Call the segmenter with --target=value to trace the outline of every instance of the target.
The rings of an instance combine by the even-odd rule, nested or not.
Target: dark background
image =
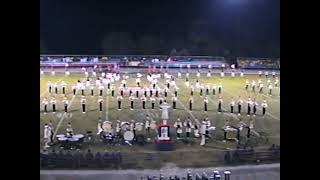
[[[141,54],[210,55],[232,57],[238,56],[263,57],[280,57],[280,0],[225,0],[173,1],[167,0],[151,1],[118,1],[112,2],[105,0],[40,0],[40,53],[51,54]]]

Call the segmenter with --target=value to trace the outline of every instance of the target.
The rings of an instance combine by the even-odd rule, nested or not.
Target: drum
[[[66,137],[65,136],[64,134],[58,134],[60,135],[56,135],[56,137],[57,139],[62,138]]]
[[[105,132],[110,132],[112,129],[112,123],[109,121],[104,121],[102,127]]]
[[[134,139],[134,135],[133,132],[129,131],[127,131],[125,132],[123,138],[124,136],[124,140],[128,141],[132,141]]]
[[[143,123],[136,123],[136,130],[138,131],[142,131],[143,129]]]
[[[129,129],[129,123],[127,122],[122,122],[120,126],[121,126],[121,130],[124,131],[130,130]]]
[[[156,121],[152,121],[150,125],[151,129],[155,130],[157,128]]]
[[[68,138],[64,137],[59,137],[58,140],[58,142],[63,142],[67,141]]]
[[[84,139],[84,135],[82,134],[76,134],[71,137],[79,139],[79,142],[83,142]]]

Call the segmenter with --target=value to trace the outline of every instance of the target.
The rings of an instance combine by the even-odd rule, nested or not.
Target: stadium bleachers
[[[238,60],[237,61],[238,67],[245,69],[280,69],[280,59],[262,58],[246,58],[240,57],[236,59]]]

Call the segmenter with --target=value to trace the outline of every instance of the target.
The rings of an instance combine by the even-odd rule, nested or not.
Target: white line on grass
[[[55,131],[53,136],[55,137],[55,136],[58,131],[58,130],[60,127],[64,119],[67,114],[65,111],[62,117],[61,117]],[[69,109],[73,102],[76,96],[73,96],[73,97],[70,102],[67,108]]]
[[[177,101],[184,109],[184,110],[188,112],[189,114],[196,122],[200,124],[200,123],[197,119],[184,105],[177,97]],[[170,96],[174,96],[174,94],[172,93],[170,89],[168,89],[168,92],[172,95]],[[160,85],[164,87],[166,86],[164,84],[159,82]]]

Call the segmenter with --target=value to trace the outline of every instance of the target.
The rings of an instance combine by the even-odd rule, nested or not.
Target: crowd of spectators
[[[251,69],[249,68],[256,69],[280,69],[280,59],[266,59],[248,58],[239,58],[237,61],[238,67],[242,68]]]
[[[98,152],[94,153],[89,149],[86,153],[79,150],[75,152],[67,151],[62,151],[56,152],[54,149],[50,152],[44,150],[40,152],[40,169],[105,169],[110,168],[115,169],[119,168],[122,161],[122,154],[119,152]]]

